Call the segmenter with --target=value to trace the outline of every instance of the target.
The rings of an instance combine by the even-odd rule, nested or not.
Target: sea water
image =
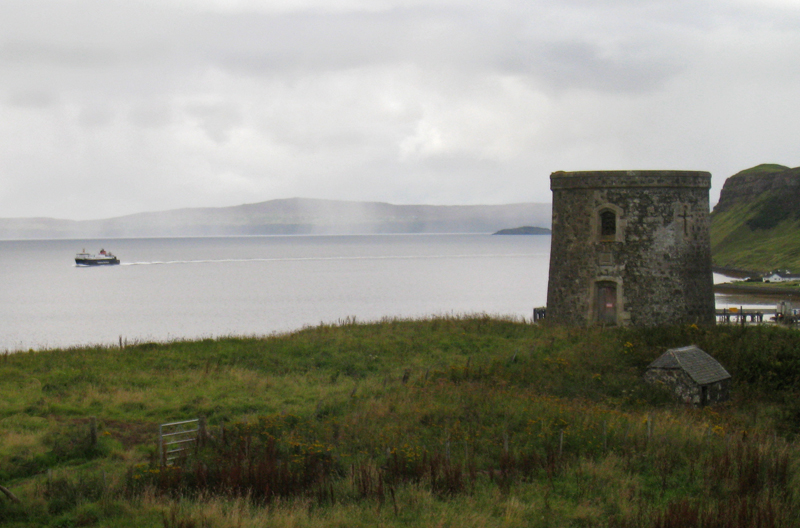
[[[546,305],[550,236],[435,235],[372,235],[368,236],[291,236],[23,241],[0,241],[0,352],[94,344],[113,345],[122,340],[129,343],[238,335],[263,335],[286,332],[321,323],[336,323],[352,317],[359,321],[482,313],[530,320],[533,308]],[[78,251],[98,252],[101,248],[114,252],[122,262],[119,266],[77,267],[73,259]],[[717,295],[717,307],[740,306],[746,299]],[[715,275],[717,283],[727,278]]]
[[[289,236],[88,240],[0,241],[0,352],[94,344],[113,345],[119,342],[167,341],[176,339],[281,333],[320,323],[335,323],[354,317],[357,321],[481,313],[530,319],[534,307],[545,305],[550,240],[548,236],[441,235],[372,235],[368,236]],[[115,253],[122,263],[118,266],[76,267],[73,256],[80,251],[97,252],[102,248]]]

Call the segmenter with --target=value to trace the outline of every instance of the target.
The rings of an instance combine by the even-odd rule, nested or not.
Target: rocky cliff
[[[764,164],[738,173],[728,178],[725,182],[718,203],[714,209],[715,213],[729,210],[735,203],[753,201],[763,194],[776,192],[789,191],[793,193],[800,189],[800,168],[791,169],[780,165]]]

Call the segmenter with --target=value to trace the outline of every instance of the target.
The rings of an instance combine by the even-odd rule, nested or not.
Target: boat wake
[[[126,266],[159,265],[192,264],[240,263],[247,262],[293,262],[316,261],[347,261],[370,260],[424,260],[447,259],[471,259],[494,258],[529,258],[542,256],[542,254],[531,253],[529,254],[482,254],[448,255],[380,256],[347,256],[325,257],[296,257],[262,258],[217,259],[179,260],[135,262],[124,262],[119,265]]]

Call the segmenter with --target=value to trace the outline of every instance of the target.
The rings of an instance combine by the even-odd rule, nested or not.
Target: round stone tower
[[[694,171],[588,171],[584,172],[556,172],[550,175],[553,194],[552,238],[547,303],[547,321],[558,324],[581,325],[593,324],[651,326],[685,323],[714,324],[715,312],[709,231],[709,203],[710,173]]]

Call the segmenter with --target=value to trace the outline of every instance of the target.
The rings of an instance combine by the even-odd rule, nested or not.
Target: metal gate
[[[170,465],[180,457],[188,455],[197,444],[201,429],[200,419],[194,419],[185,421],[163,424],[159,425],[159,456],[162,465]]]

